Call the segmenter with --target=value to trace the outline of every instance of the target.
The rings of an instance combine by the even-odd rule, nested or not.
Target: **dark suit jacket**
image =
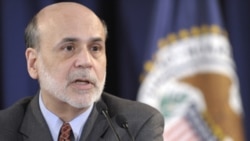
[[[136,141],[162,141],[163,139],[162,135],[164,127],[164,121],[162,115],[156,110],[144,104],[132,101],[119,98],[103,92],[101,100],[107,105],[112,122],[114,126],[122,141],[131,141],[126,130],[118,126],[115,120],[116,115],[120,114],[124,115],[127,119],[129,125],[129,129]],[[3,141],[52,141],[52,138],[49,129],[41,112],[39,107],[38,100],[38,95],[34,96],[36,97],[31,97],[21,100],[12,106],[7,109],[0,111],[0,140]],[[98,112],[95,105],[86,123],[81,136],[81,141],[117,141],[116,137],[109,126],[107,121],[103,115]]]

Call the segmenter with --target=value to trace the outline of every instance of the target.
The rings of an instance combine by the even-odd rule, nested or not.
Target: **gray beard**
[[[52,76],[47,70],[44,65],[42,61],[39,66],[38,64],[39,70],[39,81],[41,89],[46,91],[53,96],[62,101],[67,103],[73,107],[78,108],[86,108],[90,106],[95,102],[100,99],[101,95],[103,91],[105,82],[106,75],[106,73],[102,82],[98,82],[97,78],[89,73],[89,71],[85,69],[80,70],[76,72],[71,73],[68,77],[67,79],[70,80],[67,82],[70,82],[76,78],[86,77],[84,78],[86,78],[95,84],[95,88],[90,92],[88,90],[88,93],[83,91],[73,95],[78,95],[76,96],[72,96],[71,94],[67,94],[67,84],[63,84],[57,81]]]

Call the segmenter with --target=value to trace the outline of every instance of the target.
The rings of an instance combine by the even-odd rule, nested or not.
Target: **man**
[[[0,112],[0,139],[4,141],[62,141],[72,139],[78,141],[97,141],[101,140],[114,141],[126,141],[135,139],[137,141],[161,141],[164,124],[162,115],[154,109],[146,105],[116,97],[103,92],[106,74],[106,63],[105,44],[107,33],[106,25],[89,9],[82,5],[71,2],[63,2],[50,5],[41,10],[31,21],[28,25],[25,31],[26,51],[27,66],[29,74],[33,79],[38,79],[40,86],[40,90],[36,96],[21,100],[9,108]],[[128,122],[128,131],[126,126]],[[120,124],[124,125],[122,129]]]

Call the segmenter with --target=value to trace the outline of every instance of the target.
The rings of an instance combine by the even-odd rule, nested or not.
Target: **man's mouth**
[[[91,82],[89,80],[85,79],[77,79],[73,82],[75,83],[86,84],[90,84]]]
[[[92,81],[88,79],[76,79],[70,84],[74,84],[72,86],[75,88],[85,90],[90,89],[94,87],[94,85],[93,81]]]

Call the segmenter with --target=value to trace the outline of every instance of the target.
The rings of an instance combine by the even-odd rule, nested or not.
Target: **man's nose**
[[[91,65],[92,60],[92,56],[90,52],[87,48],[82,48],[84,49],[80,50],[77,56],[75,64],[76,67],[82,67],[84,68],[91,67],[92,63]]]

